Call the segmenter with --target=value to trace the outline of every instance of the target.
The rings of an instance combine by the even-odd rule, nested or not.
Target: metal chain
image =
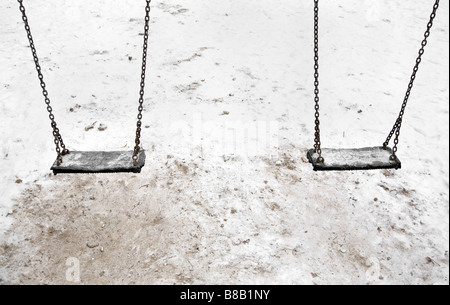
[[[139,107],[138,108],[137,123],[135,143],[134,153],[132,158],[135,166],[138,162],[138,155],[141,149],[140,144],[140,139],[142,127],[142,122],[141,122],[143,115],[142,115],[144,99],[145,80],[146,74],[146,67],[147,53],[149,33],[150,10],[151,10],[150,3],[151,5],[151,0],[146,0],[147,4],[146,5],[146,10],[144,32],[143,54],[142,57],[142,69],[140,87]]]
[[[319,0],[314,0],[314,58],[315,64],[314,66],[315,72],[314,76],[315,80],[314,84],[315,88],[314,92],[315,96],[315,141],[314,150],[319,156],[316,161],[318,163],[324,163],[324,159],[322,156],[321,144],[320,131],[320,107],[319,103],[320,101],[319,92],[320,94],[319,87]]]
[[[54,142],[56,147],[57,157],[57,163],[59,166],[62,162],[62,156],[68,154],[69,152],[64,143],[53,114],[52,112],[53,110],[50,104],[50,100],[48,96],[49,95],[46,86],[37,54],[30,28],[24,5],[23,4],[23,0],[18,0],[20,10],[22,14],[22,19],[24,23],[26,32],[27,32],[27,37],[29,41],[30,48],[32,53],[41,87],[47,109],[51,122],[51,126],[53,130]]]
[[[409,82],[408,87],[402,106],[400,113],[392,129],[383,145],[384,148],[387,149],[390,142],[395,133],[393,152],[391,158],[394,162],[397,158],[396,154],[398,150],[398,148],[400,133],[405,112],[417,74],[419,70],[420,63],[422,62],[422,57],[425,52],[425,48],[428,43],[428,39],[430,35],[437,12],[440,4],[440,0],[436,0],[436,1],[433,7],[433,10],[430,16],[430,20],[427,25],[427,29],[424,36],[416,63],[413,69],[413,72]]]

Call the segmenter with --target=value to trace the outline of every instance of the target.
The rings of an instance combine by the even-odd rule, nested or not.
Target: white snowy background
[[[314,173],[304,156],[313,143],[313,1],[221,0],[197,1],[152,1],[148,66],[142,140],[148,161],[141,174],[75,175],[52,175],[49,169],[55,158],[51,129],[16,0],[1,0],[0,13],[0,283],[72,284],[66,279],[67,259],[74,258],[80,262],[80,279],[83,284],[449,284],[449,2],[442,1],[405,118],[398,154],[404,169],[396,171]],[[132,150],[138,99],[144,9],[145,1],[119,0],[106,1],[30,0],[25,3],[56,119],[69,150]],[[337,0],[321,2],[321,58],[322,138],[324,147],[361,147],[381,145],[396,119],[434,1],[392,0]]]

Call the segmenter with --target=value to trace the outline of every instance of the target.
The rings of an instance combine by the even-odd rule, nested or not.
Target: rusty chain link
[[[392,129],[383,145],[384,148],[387,149],[390,142],[395,133],[393,152],[391,159],[393,161],[398,160],[396,155],[398,148],[400,133],[405,112],[417,74],[419,70],[420,63],[422,62],[422,57],[425,52],[425,48],[428,43],[428,39],[430,35],[437,12],[440,4],[440,0],[436,0],[436,1],[433,7],[433,10],[430,16],[430,20],[427,25],[427,29],[424,35],[424,38],[421,44],[418,57],[417,57],[415,66],[414,66],[412,75],[410,79],[404,100],[398,117]]]
[[[320,108],[319,101],[320,103],[319,90],[319,0],[314,0],[314,63],[314,69],[315,71],[314,76],[315,82],[314,80],[315,91],[314,89],[315,99],[315,141],[314,150],[319,156],[316,161],[318,163],[324,163],[324,159],[322,156],[321,144],[320,129]]]
[[[23,4],[23,0],[18,0],[20,10],[22,14],[22,17],[29,42],[29,44],[37,71],[38,77],[42,91],[49,116],[51,122],[51,126],[53,131],[54,141],[56,147],[57,157],[57,163],[59,166],[62,162],[62,155],[68,154],[69,152],[64,143],[55,119],[52,108],[50,104],[49,94],[48,93],[42,72],[42,69],[40,65],[32,35],[25,9]]]
[[[146,0],[146,7],[145,9],[146,13],[145,17],[144,36],[143,50],[142,61],[142,69],[140,87],[139,107],[138,108],[137,123],[135,143],[134,153],[132,158],[135,166],[138,162],[138,156],[141,149],[140,145],[140,141],[142,126],[142,115],[144,99],[145,80],[146,74],[146,67],[147,53],[149,33],[150,10],[151,10],[150,3],[151,5],[151,0]]]

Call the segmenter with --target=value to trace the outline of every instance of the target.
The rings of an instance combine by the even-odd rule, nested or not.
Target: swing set
[[[319,56],[319,0],[314,0],[314,71],[315,133],[314,148],[308,151],[307,156],[315,171],[335,171],[358,170],[389,169],[401,169],[401,163],[397,155],[400,134],[405,112],[417,74],[439,6],[441,0],[435,0],[427,27],[402,105],[399,115],[393,127],[383,145],[374,147],[350,149],[334,149],[326,148],[322,149],[320,123]],[[133,151],[70,151],[66,148],[53,114],[48,93],[37,54],[23,0],[18,0],[19,6],[35,64],[40,84],[51,123],[57,156],[56,160],[51,168],[54,174],[67,173],[71,174],[78,173],[110,173],[125,172],[140,173],[145,164],[146,153],[141,147],[142,113],[143,109],[148,41],[149,33],[150,8],[151,0],[146,0],[145,13],[144,39],[142,57],[142,64],[136,129],[135,146]],[[389,144],[394,136],[394,146],[390,149]]]
[[[417,74],[431,31],[435,17],[441,0],[436,0],[427,27],[419,52],[401,108],[399,115],[391,131],[382,146],[364,148],[348,149],[322,149],[321,144],[319,83],[319,0],[314,0],[314,50],[315,72],[314,76],[315,94],[315,143],[314,148],[308,151],[307,156],[315,171],[333,171],[356,170],[391,169],[401,169],[401,162],[397,156],[400,133],[405,112]],[[395,134],[393,149],[389,147],[389,143]]]

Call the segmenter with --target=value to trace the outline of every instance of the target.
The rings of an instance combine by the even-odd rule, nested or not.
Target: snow
[[[52,176],[49,170],[55,158],[50,126],[16,1],[0,2],[0,105],[1,109],[0,132],[0,283],[66,283],[66,260],[76,258],[81,264],[81,283],[214,284],[449,284],[449,49],[448,0],[442,2],[406,114],[398,153],[404,167],[399,171],[314,173],[305,155],[313,143],[312,40],[312,1],[223,0],[193,1],[152,1],[150,38],[142,141],[148,156],[141,175],[123,174]],[[68,149],[82,151],[101,150],[124,151],[133,149],[139,87],[144,1],[121,0],[99,1],[38,0],[25,2],[57,122]],[[370,1],[342,0],[321,2],[321,64],[322,140],[325,148],[381,146],[397,117],[433,1]]]

